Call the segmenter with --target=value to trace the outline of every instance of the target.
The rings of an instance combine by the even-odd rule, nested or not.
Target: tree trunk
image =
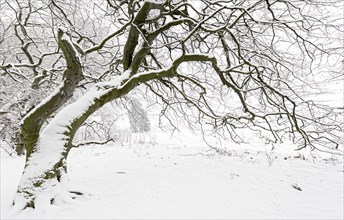
[[[21,128],[17,135],[16,151],[19,155],[23,154],[24,149],[26,150],[26,154],[27,160],[30,155],[35,149],[37,145],[36,143],[38,139],[41,128],[44,122],[55,112],[68,101],[69,98],[72,97],[75,90],[79,82],[84,78],[79,58],[75,49],[72,42],[63,34],[62,30],[58,30],[58,44],[63,53],[67,66],[63,74],[63,80],[58,88],[49,96],[33,109],[22,119]]]
[[[108,102],[108,97],[109,89],[95,87],[78,100],[61,110],[43,131],[40,135],[35,148],[29,155],[26,162],[24,170],[17,192],[14,202],[15,206],[21,209],[28,208],[36,208],[42,205],[51,203],[62,202],[72,198],[71,194],[66,187],[66,171],[67,173],[66,160],[69,152],[72,146],[72,141],[76,132],[83,122],[95,111]],[[120,93],[116,93],[116,97],[120,97]]]

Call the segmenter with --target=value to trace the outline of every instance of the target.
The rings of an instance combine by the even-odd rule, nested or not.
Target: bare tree
[[[161,115],[167,117],[173,126],[173,117],[184,118],[192,127],[228,135],[235,141],[241,141],[237,129],[252,129],[271,142],[278,142],[290,137],[300,148],[307,148],[343,155],[342,120],[343,112],[325,105],[317,105],[306,96],[314,91],[314,76],[320,72],[328,79],[336,77],[341,67],[343,48],[340,41],[344,29],[340,24],[343,15],[333,13],[340,11],[340,1],[269,0],[189,1],[142,1],[100,0],[91,2],[79,0],[71,1],[68,5],[59,0],[23,1],[4,1],[0,4],[4,15],[1,19],[0,49],[1,55],[0,65],[1,75],[19,83],[25,80],[34,89],[55,87],[54,91],[26,114],[21,121],[19,142],[26,150],[26,164],[14,203],[21,208],[31,207],[35,208],[39,202],[52,203],[57,200],[74,197],[64,186],[67,156],[73,145],[73,137],[85,120],[96,111],[107,103],[124,96],[134,89],[144,90],[147,97],[162,104]],[[73,102],[68,102],[79,89],[88,91]],[[336,60],[329,67],[327,59]]]

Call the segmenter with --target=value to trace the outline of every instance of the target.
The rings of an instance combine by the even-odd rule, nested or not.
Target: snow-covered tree
[[[73,197],[63,183],[66,178],[68,154],[73,146],[73,138],[86,119],[107,103],[120,98],[135,89],[141,89],[147,98],[161,104],[161,116],[165,116],[172,124],[178,120],[184,119],[194,128],[230,136],[235,141],[242,141],[237,129],[252,129],[268,142],[279,142],[286,138],[291,138],[300,149],[307,147],[336,154],[343,154],[342,120],[343,112],[330,106],[318,105],[307,96],[318,90],[315,76],[322,74],[322,81],[335,78],[342,69],[341,62],[343,51],[341,38],[343,31],[341,20],[343,10],[340,1],[268,0],[181,1],[169,0],[153,1],[147,0],[125,1],[119,0],[73,1],[51,0],[19,1],[1,1],[0,40],[0,74],[17,83],[26,79],[34,89],[46,86],[56,89],[21,118],[19,139],[26,150],[26,163],[14,204],[23,208],[36,207],[42,204],[63,201]],[[85,94],[77,97],[75,92],[80,90]]]
[[[129,118],[130,122],[130,127],[132,132],[135,133],[144,133],[150,131],[150,123],[149,119],[147,115],[147,111],[146,110],[142,108],[142,105],[138,100],[134,99],[129,100],[130,108],[128,111]]]

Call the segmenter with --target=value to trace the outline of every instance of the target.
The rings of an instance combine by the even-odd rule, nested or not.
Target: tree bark
[[[68,101],[68,99],[72,97],[75,89],[79,82],[84,78],[79,58],[75,49],[72,42],[67,39],[62,30],[58,29],[58,43],[59,47],[62,51],[66,61],[67,67],[63,74],[63,80],[59,87],[48,97],[26,115],[23,119],[21,123],[21,128],[17,138],[16,150],[18,154],[22,154],[24,150],[22,149],[26,149],[26,158],[28,159],[33,151],[35,151],[36,145],[42,125],[47,119],[49,117]]]

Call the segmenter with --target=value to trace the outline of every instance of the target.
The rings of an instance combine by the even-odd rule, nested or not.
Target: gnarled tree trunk
[[[63,75],[63,80],[59,87],[48,97],[32,110],[23,118],[21,126],[20,134],[18,135],[17,152],[24,151],[21,149],[26,148],[26,155],[27,159],[29,158],[31,153],[35,151],[36,145],[42,125],[47,119],[50,116],[66,103],[68,99],[72,97],[75,89],[80,81],[84,78],[79,58],[73,44],[64,34],[62,30],[58,30],[58,43],[59,47],[63,52],[67,65],[67,67]]]
[[[42,134],[40,134],[42,125],[46,120],[72,97],[76,87],[83,78],[82,68],[76,51],[72,43],[64,34],[61,29],[58,32],[58,44],[64,55],[68,67],[65,69],[62,82],[58,88],[25,116],[22,121],[21,128],[18,136],[17,152],[23,151],[25,147],[26,153],[26,163],[25,168],[18,191],[18,195],[23,195],[15,199],[16,205],[20,204],[19,200],[24,200],[25,207],[35,207],[32,199],[37,194],[36,189],[49,188],[48,184],[56,184],[51,181],[44,181],[55,179],[55,182],[60,182],[64,173],[66,172],[65,160],[69,149],[69,141],[62,144],[65,146],[63,151],[59,152],[62,156],[54,160],[49,157],[57,156],[52,153],[55,149],[54,142],[46,143],[45,140],[67,139],[71,136],[66,130],[58,134],[53,132],[51,126],[47,127]],[[39,163],[42,163],[42,166],[34,166]],[[52,164],[50,163],[55,160],[59,160]],[[51,165],[53,166],[49,169],[45,169]],[[47,145],[47,148],[42,147],[42,145]],[[42,135],[48,139],[41,138]],[[45,164],[43,162],[50,162]]]
[[[26,164],[22,178],[18,188],[17,194],[14,202],[18,207],[25,208],[30,207],[35,208],[41,204],[52,203],[63,200],[70,199],[71,195],[64,184],[66,179],[65,175],[67,170],[66,165],[66,160],[69,152],[72,146],[72,141],[76,132],[83,122],[94,112],[108,102],[125,94],[133,88],[137,84],[137,80],[129,85],[120,89],[114,88],[110,89],[105,86],[98,85],[92,89],[77,101],[62,109],[42,132],[35,146],[35,150],[30,153],[27,159]]]

